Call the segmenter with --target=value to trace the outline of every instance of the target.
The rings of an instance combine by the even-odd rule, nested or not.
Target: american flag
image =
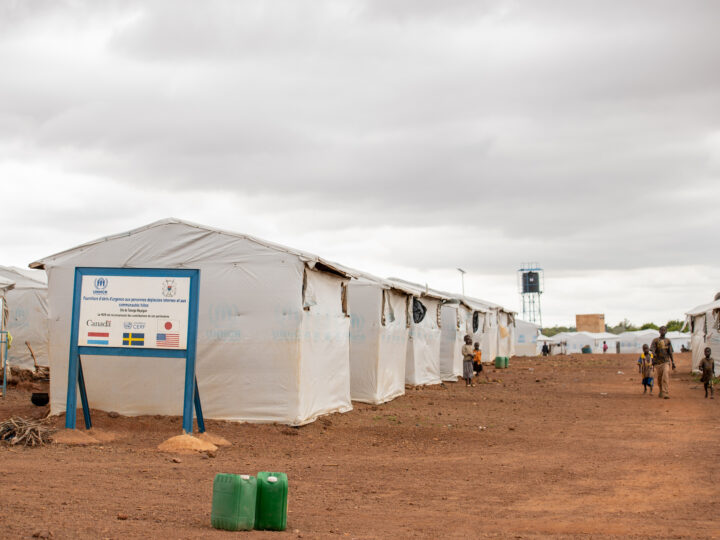
[[[163,347],[179,347],[179,334],[175,333],[158,333],[156,340],[156,345]]]

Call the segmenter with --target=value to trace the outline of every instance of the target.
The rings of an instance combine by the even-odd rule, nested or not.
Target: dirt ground
[[[58,445],[25,449],[0,446],[0,538],[28,538],[38,533],[58,538],[227,538],[234,535],[274,538],[318,537],[379,538],[485,538],[597,537],[642,538],[720,538],[720,398],[704,400],[702,386],[689,376],[689,354],[683,354],[672,377],[669,401],[643,395],[634,355],[583,355],[542,359],[512,359],[510,369],[488,373],[500,381],[471,388],[456,383],[408,390],[406,395],[380,407],[358,404],[351,413],[329,416],[303,428],[208,422],[208,431],[225,437],[234,445],[209,455],[174,456],[157,452],[156,445],[181,431],[179,417],[112,418],[102,411],[94,414],[95,425],[120,435],[117,441],[99,446],[73,447]],[[287,471],[290,481],[288,532],[227,533],[209,527],[213,475],[222,472],[255,474],[258,470]],[[12,390],[0,404],[0,417],[37,414],[26,391]]]

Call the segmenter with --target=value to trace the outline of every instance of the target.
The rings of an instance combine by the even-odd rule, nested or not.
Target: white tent
[[[400,287],[384,280],[363,274],[359,279],[351,281],[348,285],[348,310],[351,316],[350,333],[350,387],[352,400],[375,404],[386,402],[405,393],[405,372],[409,332],[408,308],[412,294]]]
[[[649,347],[653,340],[659,336],[659,331],[652,329],[645,329],[647,330],[629,331],[618,334],[620,346],[620,353],[633,353],[640,354],[642,351],[642,346],[646,343]]]
[[[553,355],[566,354],[567,350],[567,341],[561,336],[557,335],[550,337],[540,334],[537,336],[537,354],[540,355],[542,351],[542,345],[546,342],[550,349],[549,354]]]
[[[466,335],[470,336],[473,342],[481,342],[481,326],[484,319],[485,309],[461,297],[456,297],[452,301],[442,305],[442,318],[440,360],[441,377],[445,381],[457,381],[457,378],[462,376],[463,362],[462,348],[464,344],[464,339]],[[473,327],[474,323],[478,325],[477,331]],[[439,293],[444,296],[451,296],[447,293]]]
[[[540,326],[530,322],[518,319],[515,319],[515,355],[520,356],[536,356],[538,353],[537,344],[540,331]]]
[[[704,351],[705,347],[710,347],[712,351],[712,356],[715,360],[716,364],[716,374],[720,371],[720,300],[716,300],[713,302],[698,306],[687,312],[686,326],[689,326],[691,337],[692,363],[692,370],[697,372],[700,361],[704,356]]]
[[[691,335],[692,334],[678,331],[669,331],[666,335],[667,338],[670,339],[673,347],[673,350],[677,352],[681,352],[683,348],[690,350]]]
[[[48,321],[47,288],[46,276],[44,272],[37,270],[27,270],[11,267],[0,266],[0,277],[14,281],[15,287],[7,293],[7,301],[12,307],[8,321],[7,329],[13,337],[13,346],[9,349],[8,364],[26,369],[34,369],[34,362],[30,352],[25,343],[29,343],[35,354],[38,364],[42,366],[48,366]]]
[[[603,353],[603,342],[607,342],[608,347],[608,352],[614,352],[614,344],[618,339],[617,335],[605,332],[598,333],[586,332],[563,332],[554,336],[557,342],[566,342],[566,353],[580,353],[583,347],[590,346],[593,353]]]
[[[47,271],[50,320],[51,413],[57,414],[65,411],[74,272],[76,267],[179,268],[200,269],[200,288],[197,356],[197,381],[206,418],[256,422],[275,422],[298,425],[310,422],[322,414],[350,410],[349,317],[346,311],[346,283],[350,274],[343,267],[306,253],[247,236],[173,219],[167,219],[124,233],[96,240],[30,264]],[[93,355],[83,362],[90,407],[130,415],[162,414],[179,416],[183,406],[184,364],[173,358],[106,357]]]
[[[423,385],[438,384],[442,381],[440,365],[441,307],[444,302],[451,300],[450,298],[421,286],[396,278],[390,278],[387,280],[401,288],[414,292],[409,306],[410,324],[410,330],[406,360],[405,383],[413,385]]]
[[[1,277],[0,278],[0,331],[7,331],[7,323],[9,316],[8,304],[6,300],[6,296],[14,287],[14,281]],[[7,362],[5,355],[5,346],[0,344],[0,378],[2,378],[2,371]]]

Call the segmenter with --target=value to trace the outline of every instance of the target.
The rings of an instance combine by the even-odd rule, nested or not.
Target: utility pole
[[[464,280],[464,276],[466,272],[466,271],[461,268],[457,268],[457,269],[461,274],[462,291],[462,295],[465,296]]]

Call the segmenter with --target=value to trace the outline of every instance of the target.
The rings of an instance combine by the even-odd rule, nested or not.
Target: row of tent
[[[185,268],[200,269],[200,296],[196,371],[205,414],[208,418],[255,422],[273,422],[302,425],[328,413],[351,410],[351,400],[379,404],[404,394],[406,384],[426,385],[455,380],[463,373],[461,349],[466,333],[480,344],[485,362],[500,356],[512,356],[515,351],[515,313],[496,304],[434,289],[395,278],[383,279],[331,262],[318,256],[251,237],[170,218],[121,234],[105,237],[31,263],[37,273],[6,268],[4,276],[16,286],[4,292],[11,311],[7,324],[15,339],[9,363],[29,368],[34,365],[25,341],[32,345],[39,364],[51,366],[50,398],[51,414],[65,412],[74,273],[76,267]],[[82,363],[91,407],[128,415],[163,414],[178,415],[182,407],[184,369],[176,359],[92,356]],[[26,297],[12,296],[23,291]]]
[[[562,332],[550,337],[542,335],[538,337],[538,350],[546,343],[550,348],[552,354],[568,354],[581,353],[583,348],[589,347],[592,353],[598,354],[603,353],[605,343],[608,347],[607,353],[641,353],[643,345],[651,345],[654,338],[659,337],[659,331],[651,329],[635,331],[627,331],[620,334],[614,334],[606,332],[597,333],[589,332]],[[679,351],[690,348],[690,334],[676,331],[666,333],[667,337],[671,340],[674,350]]]

